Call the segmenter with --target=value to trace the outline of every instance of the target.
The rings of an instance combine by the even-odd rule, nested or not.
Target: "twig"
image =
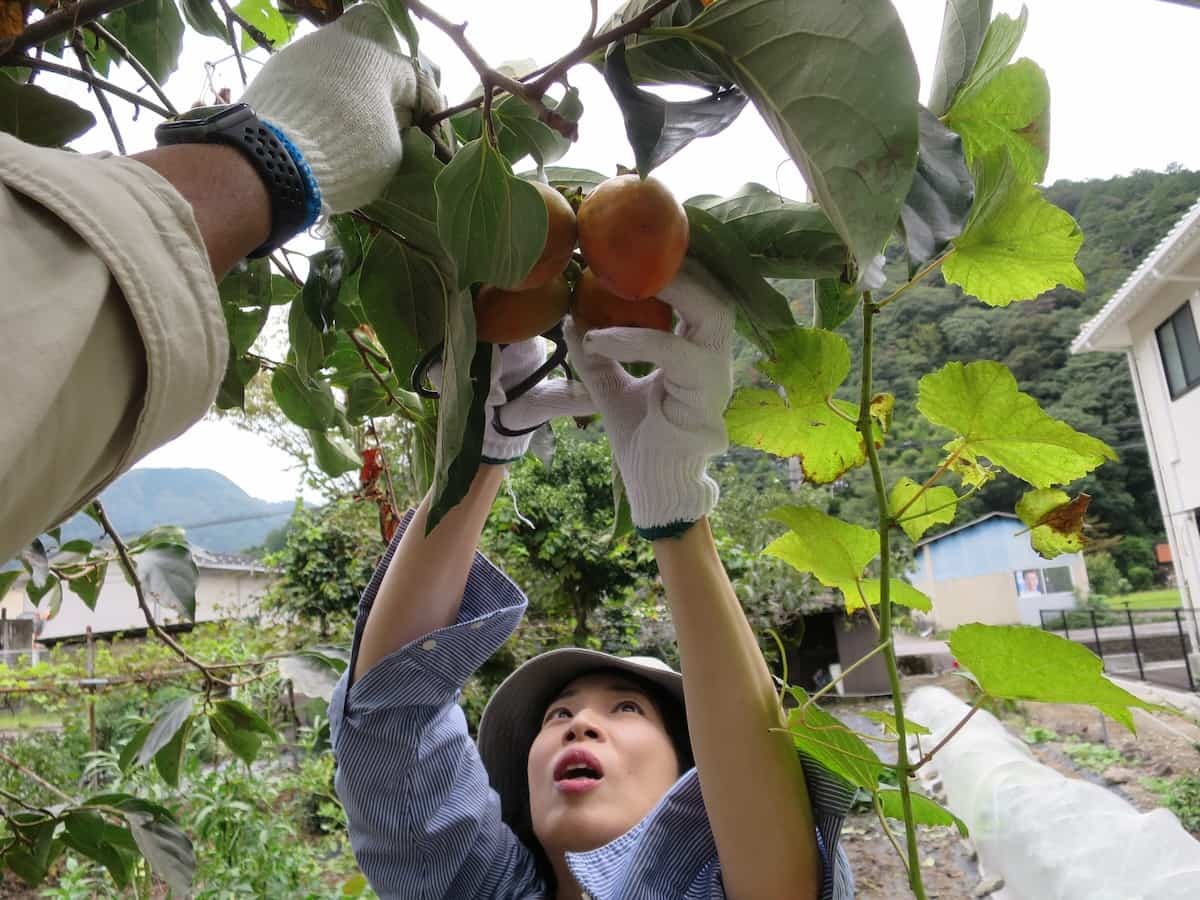
[[[199,670],[203,674],[208,690],[217,685],[228,686],[229,683],[213,675],[209,668],[193,657],[155,620],[147,602],[142,585],[127,547],[113,526],[99,500],[93,500],[93,508],[102,527],[118,552],[120,564],[129,582],[133,587],[140,607],[147,624],[159,639],[190,665]]]
[[[164,118],[168,118],[172,115],[168,110],[155,103],[98,76],[43,59],[21,56],[12,61],[4,60],[4,65],[14,65],[43,70],[89,84],[95,89],[102,89],[136,106],[142,107]]]
[[[6,763],[32,781],[69,803],[73,804],[75,800],[65,792],[5,753],[0,752],[0,761]]]
[[[830,411],[845,421],[851,424],[857,425],[857,419],[848,415],[837,407],[832,397],[825,397],[825,404]]]
[[[885,834],[891,843],[901,861],[905,864],[906,868],[910,867],[910,862],[901,848],[898,843],[895,836],[886,820],[886,817],[882,808],[882,803],[879,799],[878,791],[873,794],[873,803],[877,817]],[[910,878],[912,877],[910,869]]]
[[[126,148],[123,138],[112,111],[111,105],[106,95],[102,90],[94,89],[93,92],[113,135],[118,151],[122,156],[126,155]],[[76,32],[71,44],[80,66],[82,73],[95,78],[90,58],[82,40],[81,32]]]
[[[231,8],[226,0],[217,0],[220,6],[225,14],[227,21],[231,19],[238,24],[249,37],[261,48],[270,53],[274,53],[274,43],[259,29],[250,23]],[[228,25],[231,45],[235,45],[236,41],[232,27]]]
[[[878,653],[884,651],[891,643],[890,639],[874,647],[874,648],[841,672],[839,676],[810,696],[804,705],[805,709],[833,689],[853,671],[868,661]]]
[[[594,37],[596,28],[598,23],[598,0],[591,0],[590,5],[590,22],[587,30],[582,41],[586,42]]]
[[[26,65],[22,54],[26,49],[43,44],[53,38],[64,34],[110,13],[132,5],[141,0],[81,0],[77,3],[68,5],[27,26],[19,35],[10,39],[0,39],[0,65]]]
[[[929,488],[933,486],[959,457],[962,451],[961,447],[948,456],[938,467],[913,496],[897,510],[890,515],[893,523],[898,522],[900,518]]]
[[[877,309],[881,310],[889,305],[942,265],[955,252],[955,248],[951,248],[930,262],[916,273],[907,282],[877,304]]]
[[[130,52],[126,46],[102,25],[98,22],[91,22],[86,27],[102,40],[119,56],[129,64],[158,97],[165,108],[169,111],[172,116],[178,115],[178,111],[166,94],[162,87],[154,78],[136,56]]]
[[[952,738],[960,731],[980,708],[985,696],[981,694],[966,715],[951,728],[949,732],[928,751],[923,754],[918,760],[909,767],[909,772],[914,773],[923,766],[928,763],[937,752]]]
[[[234,26],[235,22],[233,12],[223,0],[221,4],[225,13],[226,28],[230,46],[238,68],[243,87],[247,87],[248,79],[240,47],[240,42]]]
[[[391,473],[386,454],[375,427],[373,419],[368,418],[368,429],[371,436],[376,441],[376,446],[379,450],[379,457],[384,474],[388,492],[388,498],[392,515],[398,517],[398,513]]]
[[[399,408],[404,409],[403,405],[395,395],[386,381],[377,371],[371,361],[371,355],[375,355],[363,343],[360,337],[351,329],[346,329],[345,332],[356,348],[365,366],[371,375],[385,392],[390,402]]]
[[[282,274],[286,277],[295,285],[301,287],[303,286],[303,282],[296,273],[290,262],[287,258],[285,249],[284,254],[271,254],[269,258],[280,270]]]

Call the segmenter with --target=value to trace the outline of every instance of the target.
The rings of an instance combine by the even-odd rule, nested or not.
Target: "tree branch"
[[[74,805],[75,799],[53,784],[26,767],[15,759],[0,751],[0,759],[29,779],[68,803]]]
[[[168,110],[151,101],[95,75],[91,74],[43,59],[22,56],[10,64],[42,70],[74,79],[90,85],[93,89],[106,91],[136,106],[142,107],[164,118],[168,118],[172,115]]]
[[[250,38],[261,48],[270,53],[274,53],[274,44],[262,31],[250,23],[233,10],[226,0],[217,0],[227,19],[237,23]],[[231,26],[228,27],[231,47],[236,43],[236,37]]]
[[[123,157],[126,153],[126,149],[123,138],[114,116],[108,98],[102,90],[93,88],[93,92],[112,132],[117,149]],[[91,77],[95,77],[89,56],[85,46],[80,32],[76,32],[72,40],[72,48],[77,58],[82,72]]]
[[[923,766],[928,763],[937,752],[952,738],[960,731],[980,708],[985,695],[980,695],[966,715],[950,729],[950,731],[927,752],[922,755],[918,760],[909,767],[909,772],[914,773]]]
[[[164,90],[135,55],[130,52],[126,46],[101,24],[97,22],[87,24],[88,29],[101,39],[119,56],[129,64],[158,97],[165,108],[169,111],[172,116],[178,115],[178,110],[166,95]]]
[[[66,6],[29,25],[16,38],[0,39],[0,65],[27,65],[23,61],[23,50],[39,45],[110,13],[132,5],[142,0],[80,0],[80,2]]]
[[[94,500],[92,506],[105,533],[112,541],[119,557],[119,561],[128,581],[133,587],[140,607],[148,625],[158,638],[186,662],[201,672],[205,679],[207,689],[217,685],[228,686],[228,682],[213,675],[210,669],[201,662],[193,657],[155,620],[147,602],[143,588],[127,547],[113,526],[99,500]]]

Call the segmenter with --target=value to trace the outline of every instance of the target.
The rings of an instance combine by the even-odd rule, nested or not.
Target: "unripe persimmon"
[[[546,206],[548,217],[546,242],[541,255],[526,277],[514,290],[523,291],[539,287],[557,276],[562,274],[570,260],[577,241],[577,226],[576,215],[570,204],[559,191],[548,185],[540,182],[531,182],[541,195]]]
[[[531,290],[507,291],[487,284],[480,288],[474,302],[477,336],[479,340],[496,344],[508,344],[531,338],[550,329],[566,314],[570,301],[570,290],[564,275],[560,275]]]
[[[628,300],[610,292],[590,268],[585,270],[576,284],[571,306],[572,315],[585,332],[593,328],[628,327],[652,328],[662,331],[671,331],[673,311],[669,305],[656,298],[649,298],[641,300]]]
[[[612,292],[631,301],[652,297],[672,280],[680,267],[688,247],[689,225],[684,209],[662,183],[653,178],[641,178],[634,173],[609,179],[599,185],[583,201],[578,212],[578,234],[581,249],[588,265]]]

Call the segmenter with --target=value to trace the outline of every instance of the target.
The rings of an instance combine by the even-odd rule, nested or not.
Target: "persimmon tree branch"
[[[231,8],[227,0],[217,0],[227,20],[237,23],[248,36],[253,40],[256,45],[270,53],[274,53],[274,43],[259,29],[250,23]],[[232,27],[228,27],[230,45],[235,45],[236,39]]]
[[[141,62],[115,35],[98,22],[93,22],[86,25],[87,29],[101,39],[123,60],[129,64],[157,96],[162,104],[172,116],[178,115],[178,111],[166,94],[162,87]]]
[[[27,65],[22,52],[31,47],[37,46],[108,14],[134,4],[142,0],[80,0],[80,2],[68,5],[30,24],[16,38],[0,39],[0,65]]]
[[[132,104],[146,109],[164,118],[169,118],[172,114],[166,109],[152,101],[102,78],[92,74],[44,59],[32,57],[19,56],[14,60],[4,60],[5,65],[16,65],[45,71],[64,76],[88,84],[95,90],[103,90]]]
[[[109,126],[119,153],[125,156],[126,150],[123,137],[113,114],[112,108],[107,96],[101,89],[93,88],[93,92],[104,116]],[[82,72],[90,77],[94,77],[91,60],[85,47],[80,32],[76,32],[72,40],[71,44]]]

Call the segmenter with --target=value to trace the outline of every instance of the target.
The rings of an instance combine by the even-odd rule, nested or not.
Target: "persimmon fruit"
[[[583,200],[578,213],[578,236],[581,249],[588,265],[612,292],[628,300],[651,298],[674,278],[687,251],[689,235],[688,219],[682,206],[661,182],[651,177],[643,179],[634,173],[608,179],[600,184]]]
[[[477,336],[479,340],[497,344],[508,344],[534,337],[553,327],[568,311],[570,300],[570,289],[564,275],[560,275],[530,290],[516,291],[505,290],[491,285],[481,286],[474,301]]]
[[[585,331],[595,328],[624,327],[650,328],[665,331],[671,331],[673,316],[672,307],[657,298],[629,300],[619,296],[607,288],[590,268],[583,272],[576,284],[571,306],[572,315]]]
[[[548,220],[546,242],[541,255],[525,278],[514,290],[523,291],[539,287],[562,273],[569,263],[577,241],[577,224],[575,212],[561,193],[549,185],[539,182],[531,182],[542,197],[547,210]]]

